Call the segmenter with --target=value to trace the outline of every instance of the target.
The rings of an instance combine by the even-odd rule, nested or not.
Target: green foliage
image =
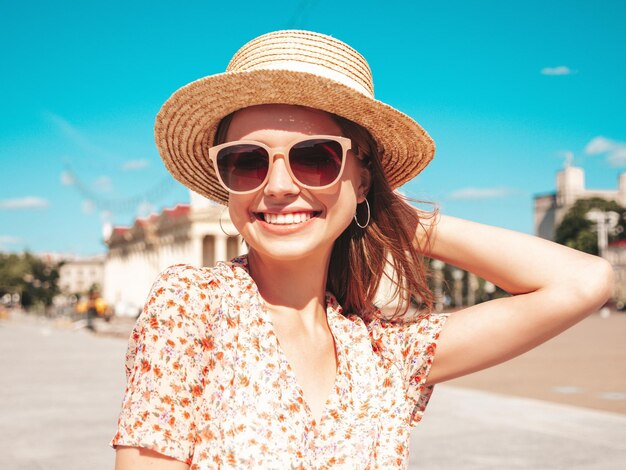
[[[12,294],[16,293],[20,294],[22,305],[27,308],[38,303],[50,307],[53,298],[59,291],[57,283],[59,276],[58,265],[46,263],[29,252],[21,254],[10,253],[0,253],[0,298],[8,293]]]
[[[624,220],[624,214],[626,209],[622,207],[615,201],[609,201],[597,197],[578,200],[568,211],[559,225],[556,230],[555,239],[556,242],[581,251],[598,256],[597,234],[594,228],[595,224],[586,218],[586,214],[592,209],[598,209],[604,211],[612,211],[617,212],[620,216],[617,229],[614,234],[609,234],[609,242],[626,238],[626,220]]]

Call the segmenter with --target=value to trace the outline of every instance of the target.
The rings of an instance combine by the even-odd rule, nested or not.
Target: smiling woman
[[[176,264],[162,273],[155,283],[129,342],[126,364],[128,381],[117,431],[110,444],[117,449],[117,470],[151,468],[345,468],[407,468],[410,428],[419,422],[436,384],[510,359],[557,334],[600,307],[612,293],[612,270],[604,260],[534,237],[413,208],[395,189],[421,172],[434,155],[434,143],[413,119],[374,99],[371,74],[365,58],[335,38],[304,31],[279,31],[256,38],[236,53],[225,73],[200,79],[175,92],[159,112],[155,129],[157,144],[168,170],[187,187],[228,207],[231,218],[249,248],[248,254],[207,268]],[[477,274],[513,294],[448,315],[433,312],[425,257],[437,258]],[[399,304],[394,315],[384,316],[373,301],[386,267],[392,268]],[[422,302],[420,312],[409,311],[412,297]]]

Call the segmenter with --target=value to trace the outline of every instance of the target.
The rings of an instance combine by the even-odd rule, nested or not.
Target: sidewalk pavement
[[[437,385],[422,421],[412,434],[410,468],[436,470],[530,469],[605,470],[620,470],[626,468],[626,415],[556,404],[524,398],[513,397],[443,385]]]
[[[0,375],[3,379],[0,398],[0,470],[83,470],[114,469],[114,451],[107,445],[113,435],[125,385],[123,361],[127,340],[115,336],[95,335],[84,329],[77,330],[48,320],[16,316],[9,320],[0,321]],[[457,470],[484,469],[555,469],[618,470],[626,467],[626,416],[499,395],[442,385],[438,385],[422,422],[412,436],[410,469]]]

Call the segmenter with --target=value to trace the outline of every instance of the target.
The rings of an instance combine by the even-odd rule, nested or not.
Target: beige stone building
[[[58,284],[62,294],[66,295],[79,294],[84,294],[93,286],[101,289],[104,282],[104,276],[105,256],[95,256],[86,258],[76,258],[65,261],[59,270],[59,277]]]
[[[228,211],[192,192],[190,204],[180,204],[175,207],[142,219],[137,219],[131,227],[109,227],[105,229],[105,242],[108,248],[104,270],[104,283],[103,298],[114,307],[117,315],[134,316],[140,311],[152,285],[159,273],[171,265],[184,263],[196,266],[211,266],[221,260],[228,260],[246,251],[240,236],[227,236],[220,227],[220,216],[225,233],[237,233],[229,218]]]
[[[582,168],[566,164],[565,168],[557,173],[556,180],[556,192],[534,196],[534,234],[549,240],[554,240],[556,227],[560,224],[564,216],[577,200],[598,197],[608,200],[614,200],[619,204],[626,207],[626,171],[620,174],[618,180],[618,190],[589,189],[585,188],[585,174]]]

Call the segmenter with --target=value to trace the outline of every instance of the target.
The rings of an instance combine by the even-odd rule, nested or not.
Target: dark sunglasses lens
[[[269,166],[269,156],[267,151],[263,148],[253,144],[240,144],[227,147],[220,150],[217,155],[217,164],[221,179],[230,190],[237,191],[248,191],[258,188],[265,179]]]
[[[341,144],[337,141],[325,139],[312,139],[297,143],[292,147],[289,157],[289,161],[290,167],[294,175],[302,184],[313,187],[325,186],[334,182],[340,173],[343,155],[343,150]]]

